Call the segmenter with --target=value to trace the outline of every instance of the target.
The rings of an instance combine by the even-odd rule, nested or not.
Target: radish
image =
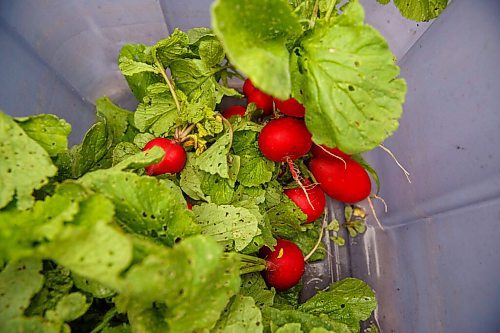
[[[371,191],[371,182],[367,172],[357,162],[350,158],[346,158],[343,160],[333,158],[315,157],[309,162],[309,168],[312,173],[324,192],[334,199],[346,203],[354,203],[362,200],[368,197]]]
[[[266,94],[255,87],[249,79],[244,81],[243,90],[244,93],[247,98],[247,103],[255,103],[257,107],[263,110],[263,117],[271,114],[273,110],[273,100],[272,96]]]
[[[146,144],[143,149],[145,151],[157,146],[161,147],[165,152],[163,159],[158,163],[146,167],[146,173],[151,176],[155,175],[159,175],[163,174],[168,173],[174,174],[179,172],[183,169],[186,162],[187,156],[185,151],[183,147],[174,140],[169,139],[165,138],[155,138]]]
[[[264,126],[259,136],[258,141],[259,147],[263,155],[270,160],[277,162],[292,161],[308,153],[312,145],[311,135],[307,129],[303,121],[295,118],[284,117],[282,118],[272,120]]]
[[[192,210],[192,204],[188,201],[186,202],[187,208],[187,209]]]
[[[234,116],[239,116],[243,117],[245,115],[246,109],[245,107],[238,105],[234,105],[225,109],[222,113],[223,117],[227,119],[228,119]]]
[[[330,148],[323,145],[319,145],[313,144],[311,151],[314,157],[335,158],[345,159],[350,157],[350,155],[346,154],[336,147],[334,148]]]
[[[300,208],[303,213],[307,215],[306,223],[310,223],[314,221],[319,218],[322,214],[324,210],[326,202],[325,194],[322,189],[318,186],[313,185],[313,188],[308,181],[305,181],[306,189],[298,188],[287,189],[283,192]]]
[[[274,251],[272,251],[266,247],[261,248],[258,255],[266,260],[266,267],[263,273],[264,278],[269,286],[276,288],[278,290],[286,290],[296,285],[300,280],[304,272],[304,257],[297,245],[290,241],[282,239],[278,239]]]
[[[302,118],[305,116],[305,109],[303,105],[299,103],[296,99],[292,98],[283,101],[275,98],[274,101],[275,104],[277,109],[282,113],[288,116],[290,116]]]

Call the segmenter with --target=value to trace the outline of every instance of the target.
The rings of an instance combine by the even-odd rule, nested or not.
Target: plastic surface
[[[500,2],[496,0],[454,0],[440,18],[431,23],[416,23],[403,19],[393,5],[381,6],[373,0],[364,0],[368,22],[378,28],[386,37],[399,62],[409,88],[400,130],[385,143],[410,171],[413,183],[409,184],[390,157],[380,149],[367,154],[367,158],[379,172],[382,184],[382,195],[389,204],[389,213],[384,214],[381,204],[375,205],[385,230],[380,230],[370,218],[370,227],[364,237],[350,240],[347,246],[340,248],[328,243],[332,261],[309,266],[305,297],[317,288],[325,287],[335,279],[352,275],[367,280],[376,291],[380,305],[376,315],[383,332],[500,332],[500,261],[497,256],[500,251],[500,114],[497,101],[500,85]],[[17,116],[43,112],[59,114],[73,124],[72,144],[78,142],[94,119],[94,102],[100,95],[107,95],[122,107],[133,108],[136,103],[116,65],[117,54],[122,44],[134,42],[150,44],[164,37],[176,27],[210,26],[209,8],[212,0],[166,1],[143,0],[101,1],[23,1],[0,1],[0,109]],[[343,208],[339,203],[330,203],[336,215],[342,221]]]

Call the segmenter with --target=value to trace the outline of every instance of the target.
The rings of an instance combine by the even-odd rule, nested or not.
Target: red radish
[[[369,177],[364,168],[351,158],[346,158],[343,160],[331,158],[314,157],[309,164],[309,168],[322,189],[332,198],[345,203],[354,203],[362,200],[369,196],[371,189],[371,182]]]
[[[303,121],[295,118],[284,117],[282,118],[272,120],[263,127],[258,139],[259,147],[264,156],[270,160],[277,162],[280,162],[294,160],[306,154],[310,149],[312,145],[311,135],[307,129]]]
[[[187,208],[190,210],[192,210],[192,205],[188,200],[187,202]]]
[[[273,100],[272,96],[266,94],[255,87],[249,79],[246,79],[243,88],[244,93],[247,98],[247,103],[255,103],[257,107],[263,110],[263,115],[266,116],[271,114],[273,110]]]
[[[290,241],[282,239],[278,239],[274,251],[272,251],[266,247],[261,248],[259,255],[266,260],[266,268],[263,272],[264,278],[269,286],[276,288],[278,290],[286,290],[296,285],[300,280],[304,272],[304,257],[297,245]]]
[[[165,152],[163,159],[159,163],[148,166],[145,168],[148,175],[159,175],[163,174],[168,173],[174,174],[179,172],[183,169],[186,162],[187,156],[185,151],[183,147],[179,144],[173,140],[165,138],[155,138],[147,143],[142,150],[148,150],[156,146],[161,147]]]
[[[242,117],[245,115],[246,109],[245,107],[238,105],[234,105],[225,109],[222,113],[223,117],[227,119],[232,118],[230,117],[236,116],[238,115]]]
[[[314,157],[333,158],[339,157],[343,159],[349,158],[350,156],[339,149],[335,147],[336,148],[330,148],[323,145],[319,146],[320,145],[313,144],[311,151],[314,156]],[[335,156],[332,156],[332,154],[335,155]]]
[[[310,223],[314,221],[321,216],[324,210],[326,202],[325,194],[324,193],[320,186],[316,186],[312,187],[307,187],[306,189],[298,188],[287,189],[283,192],[300,208],[303,213],[307,215],[306,223]],[[310,186],[308,181],[303,183],[307,186]],[[307,197],[306,195],[305,191],[307,192]]]
[[[277,109],[282,113],[286,115],[296,117],[303,118],[305,115],[305,109],[303,105],[299,103],[296,99],[292,98],[283,101],[275,98],[274,101],[275,104]]]
[[[256,89],[253,84],[249,79],[247,79],[244,81],[243,88],[243,92],[245,96],[247,96],[253,93]]]

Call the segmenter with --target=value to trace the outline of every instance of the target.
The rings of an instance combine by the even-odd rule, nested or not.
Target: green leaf
[[[108,130],[108,135],[112,137],[113,145],[115,145],[124,141],[131,141],[135,135],[134,130],[130,129],[134,127],[134,113],[130,111],[121,108],[114,104],[108,97],[104,96],[96,100],[96,107],[97,117],[103,121],[106,125]]]
[[[134,154],[124,158],[121,162],[112,167],[116,170],[136,169],[140,169],[145,167],[159,162],[164,158],[165,152],[161,147],[156,146],[146,151],[139,151]],[[134,144],[129,144],[129,148],[131,151],[133,146],[137,148]],[[117,147],[121,146],[119,144]]]
[[[148,133],[138,133],[134,138],[133,142],[138,148],[143,149],[146,144],[150,141],[154,139],[156,137],[152,134]]]
[[[373,149],[381,143],[397,129],[406,91],[406,82],[402,79],[397,79],[400,72],[386,41],[375,29],[363,23],[364,11],[358,1],[354,0],[344,6],[342,15],[328,21],[317,21],[313,30],[301,40],[300,47],[296,50],[301,56],[296,58],[302,71],[295,73],[294,81],[298,82],[304,93],[304,102],[306,109],[306,123],[313,136],[313,141],[317,144],[324,144],[330,147],[336,147],[349,154],[359,153]]]
[[[211,332],[229,333],[238,332],[259,333],[263,331],[262,316],[258,307],[256,306],[253,298],[248,296],[236,295],[230,302],[214,328]]]
[[[146,94],[147,87],[155,83],[162,82],[163,78],[159,75],[152,72],[139,72],[134,74],[125,76],[130,88],[138,101],[142,101]],[[125,44],[120,51],[119,56],[119,65],[121,69],[122,63],[131,62],[139,62],[148,65],[153,65],[153,60],[149,48],[142,44]]]
[[[268,182],[272,179],[276,167],[275,163],[265,158],[261,153],[258,147],[257,140],[258,133],[253,131],[239,131],[234,133],[233,146],[233,150],[241,159],[241,165],[237,180],[243,185],[249,187],[261,185]]]
[[[211,174],[217,174],[223,178],[229,178],[229,173],[228,156],[231,144],[231,138],[229,133],[226,133],[218,138],[216,142],[209,148],[198,157],[196,164],[200,170],[202,170]]]
[[[63,229],[57,234],[54,240],[40,247],[38,252],[45,257],[52,259],[80,276],[94,280],[109,286],[116,286],[119,274],[129,265],[132,259],[132,245],[130,239],[118,228],[111,223],[114,211],[111,202],[102,195],[92,195],[80,203],[80,210],[71,224],[65,224]]]
[[[68,137],[71,132],[71,125],[64,120],[59,118],[54,115],[44,114],[14,119],[23,130],[26,134],[44,148],[48,152],[50,156],[56,156],[57,154],[67,150],[68,141]]]
[[[228,254],[223,254],[222,249],[216,242],[208,237],[200,236],[187,238],[171,249],[160,247],[141,262],[130,269],[125,277],[126,281],[123,287],[124,293],[121,297],[125,297],[139,304],[141,309],[147,309],[149,304],[155,302],[156,313],[154,317],[158,324],[163,323],[161,332],[169,331],[174,332],[192,332],[213,327],[232,296],[238,291],[240,283],[238,261],[235,256]],[[133,328],[135,325],[129,314]],[[169,304],[167,309],[162,303]]]
[[[307,217],[294,202],[284,195],[282,193],[281,202],[266,212],[271,224],[274,236],[289,239],[296,237],[298,233],[302,232],[301,224],[305,222]]]
[[[172,189],[173,184],[169,181],[147,176],[139,176],[132,173],[114,170],[101,170],[87,174],[79,180],[82,184],[108,197],[114,204],[118,223],[129,231],[151,237],[169,246],[173,245],[177,238],[181,238],[198,233],[199,229],[195,222],[191,213],[186,209],[185,201],[180,192]]]
[[[333,320],[325,316],[317,316],[296,310],[281,310],[270,307],[265,307],[262,311],[263,318],[267,325],[273,324],[279,327],[292,323],[296,323],[300,324],[303,331],[305,332],[309,332],[316,328],[323,328],[329,331],[337,333],[353,333],[345,324]]]
[[[305,255],[309,253],[313,249],[317,242],[319,237],[321,224],[323,222],[319,221],[313,224],[308,224],[305,231],[296,233],[290,240],[294,242],[301,250]],[[326,257],[326,250],[325,245],[321,242],[316,250],[313,255],[309,258],[308,262],[312,262],[322,260]]]
[[[240,293],[245,296],[251,296],[255,301],[257,306],[261,308],[266,305],[271,306],[273,303],[276,292],[274,288],[269,289],[266,284],[260,273],[250,273],[242,276],[241,286]]]
[[[44,277],[40,273],[42,269],[42,265],[41,261],[34,259],[25,259],[15,262],[10,262],[0,273],[0,305],[0,323],[4,323],[10,319],[23,316],[24,311],[28,308],[31,299],[43,286]]]
[[[269,94],[282,99],[289,98],[292,86],[289,68],[289,54],[287,45],[292,43],[303,32],[298,19],[293,13],[291,8],[285,0],[259,0],[253,1],[217,0],[212,7],[212,24],[214,31],[222,42],[228,57],[232,64],[249,77],[256,86]]]
[[[379,1],[379,3],[384,5],[388,4],[391,0],[377,0],[378,3]]]
[[[25,256],[30,256],[34,254],[38,246],[54,240],[64,227],[64,223],[71,221],[78,212],[78,202],[72,202],[73,197],[68,196],[56,195],[47,198],[43,201],[37,201],[32,209],[22,211],[16,210],[9,210],[0,212],[0,221],[2,221],[2,226],[0,229],[0,257],[13,260]]]
[[[27,258],[16,262],[11,262],[0,273],[0,305],[1,310],[0,313],[1,332],[24,332],[57,333],[61,332],[61,323],[50,323],[43,318],[38,316],[32,317],[25,317],[24,312],[28,307],[31,298],[42,288],[44,278],[40,271],[43,269],[40,260]]]
[[[218,174],[213,175],[203,171],[201,171],[202,174],[200,187],[203,193],[209,197],[205,197],[205,199],[210,202],[217,204],[229,204],[233,199],[235,191],[234,186],[229,179],[222,178]]]
[[[218,65],[223,61],[225,57],[225,53],[223,47],[221,43],[217,38],[213,37],[204,37],[199,43],[199,54],[202,61],[207,68],[214,67]]]
[[[352,278],[347,278],[331,285],[328,291],[320,291],[306,302],[299,306],[299,310],[311,314],[318,316],[325,314],[330,318],[344,323],[349,326],[352,332],[359,332],[359,322],[368,319],[375,309],[377,304],[373,290],[367,284],[360,280]]]
[[[87,132],[81,144],[74,146],[71,150],[59,155],[56,164],[59,168],[59,176],[66,178],[78,178],[87,172],[96,169],[110,167],[112,160],[112,150],[110,150],[113,144],[113,138],[110,134],[109,129],[104,121],[99,121],[92,126]],[[110,160],[106,159],[106,154],[110,154]]]
[[[181,59],[173,61],[170,66],[173,78],[177,88],[181,90],[187,97],[190,102],[194,104],[200,104],[208,107],[213,110],[218,102],[219,104],[224,95],[232,96],[240,95],[234,90],[220,85],[214,75],[223,70],[220,66],[216,68],[207,68],[207,62],[211,62],[215,61],[214,59],[206,58],[201,60],[197,59]],[[216,57],[218,55],[208,54],[209,51],[206,51],[205,57]],[[210,67],[216,64],[209,63]]]
[[[20,209],[26,209],[32,206],[34,202],[32,192],[48,183],[48,178],[54,176],[58,169],[53,165],[49,155],[37,142],[30,138],[12,118],[0,111],[0,179],[2,179],[2,186],[0,186],[0,208],[5,207],[14,197],[17,201],[17,207]]]
[[[187,161],[185,167],[181,172],[180,185],[181,189],[190,197],[195,200],[207,200],[204,192],[201,188],[201,184],[204,178],[204,172],[199,170],[196,166],[196,158],[194,154],[188,153]]]
[[[203,37],[211,37],[215,36],[211,29],[204,27],[201,27],[197,28],[193,28],[187,31],[187,33],[190,46],[191,45],[198,43]]]
[[[166,92],[159,94],[148,94],[138,106],[134,116],[135,123],[138,129],[143,132],[148,131],[157,136],[162,136],[169,133],[176,123],[178,116],[176,105],[170,92]]]
[[[141,152],[141,149],[136,146],[135,144],[127,142],[121,142],[117,144],[113,150],[113,166],[114,166],[134,155]]]
[[[113,296],[116,292],[116,291],[105,286],[101,283],[97,282],[94,280],[88,279],[80,275],[73,273],[72,278],[74,282],[75,287],[81,290],[90,294],[96,298],[107,298]]]
[[[242,207],[236,207],[229,205],[202,204],[193,207],[193,211],[201,228],[201,233],[210,236],[222,245],[230,249],[234,248],[236,251],[240,251],[246,247],[252,240],[256,236],[261,232],[258,226],[259,222],[253,213]]]
[[[153,48],[157,55],[163,66],[166,67],[170,66],[172,62],[176,60],[181,58],[188,53],[188,38],[187,34],[176,28],[172,34],[167,38],[159,41],[155,44]]]
[[[448,0],[394,0],[394,3],[398,8],[401,14],[405,17],[412,20],[417,21],[428,21],[440,15],[443,10],[447,7]]]
[[[302,333],[301,324],[299,323],[289,323],[282,326],[275,331],[275,333]]]
[[[89,307],[90,307],[91,303],[87,303],[86,297],[82,294],[78,292],[73,292],[61,298],[57,304],[55,310],[49,310],[46,314],[47,318],[52,321],[71,321],[76,319],[80,317],[85,314]]]
[[[140,302],[136,301],[136,302],[133,301],[129,304],[127,313],[131,328],[132,332],[156,333],[160,333],[169,332],[168,327],[165,321],[166,311],[165,306],[158,305],[146,307]]]
[[[124,76],[132,76],[135,74],[146,72],[152,72],[150,73],[160,74],[159,70],[152,65],[147,64],[142,62],[135,61],[129,58],[125,57],[120,57],[118,60],[120,70]]]
[[[258,226],[261,232],[256,236],[255,236],[249,245],[241,252],[246,254],[250,254],[258,252],[261,247],[266,246],[273,249],[276,244],[276,240],[272,233],[272,229],[271,225],[267,216],[262,214],[258,205],[258,201],[261,200],[258,196],[250,197],[244,200],[232,203],[237,207],[242,207],[248,209],[257,219],[259,223]],[[260,192],[263,189],[257,188],[248,188],[256,190],[257,195],[261,195]]]
[[[73,282],[70,276],[70,272],[68,270],[61,267],[57,267],[53,263],[46,262],[43,272],[44,276],[44,283],[43,287],[31,300],[30,306],[25,311],[25,315],[30,316],[43,316],[47,310],[54,309],[61,298],[70,293],[70,292],[73,287]],[[49,268],[48,266],[54,266]]]

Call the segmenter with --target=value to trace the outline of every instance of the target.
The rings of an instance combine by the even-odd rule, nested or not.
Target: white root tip
[[[402,165],[391,151],[391,150],[384,146],[385,145],[380,144],[379,147],[383,149],[389,156],[391,156],[401,170],[402,170],[406,177],[409,183],[411,183],[410,174]]]
[[[377,224],[383,232],[385,230],[383,226],[379,220],[374,207],[373,204],[373,203],[370,197],[367,198],[367,199],[371,210],[377,223]]]
[[[372,193],[371,196],[374,198],[379,200],[383,203],[384,207],[384,212],[387,213],[388,211],[388,206],[385,200],[381,197],[376,194]]]

